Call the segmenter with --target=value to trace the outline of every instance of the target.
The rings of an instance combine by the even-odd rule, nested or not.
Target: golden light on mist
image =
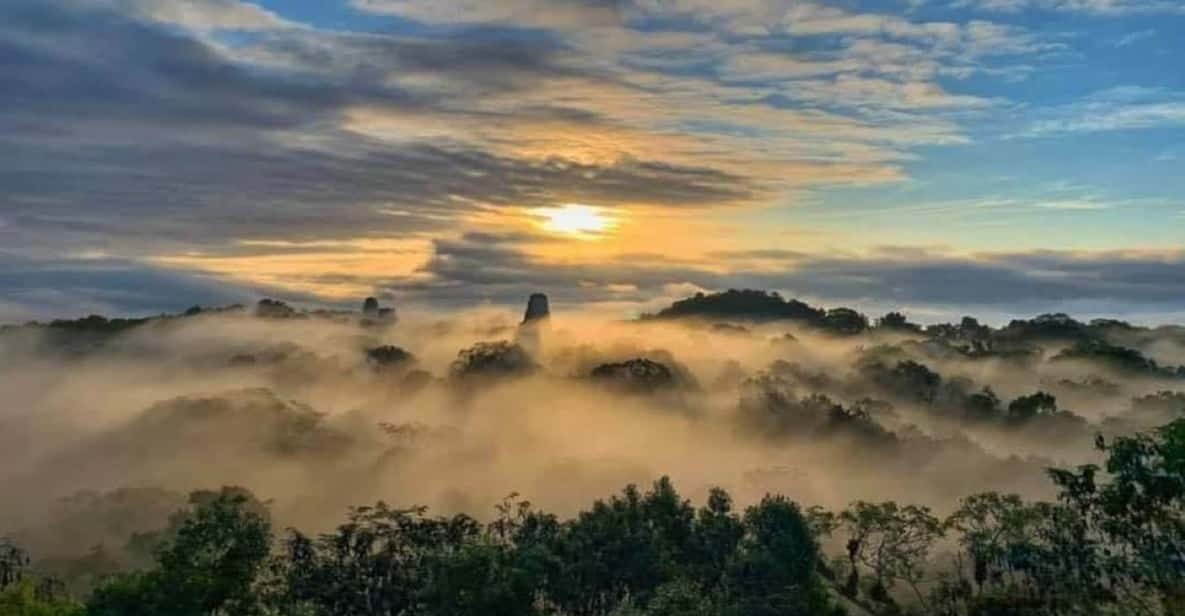
[[[617,225],[617,220],[603,208],[580,204],[564,204],[557,207],[546,207],[533,209],[531,213],[539,219],[541,228],[554,233],[589,239],[600,236],[612,230]]]

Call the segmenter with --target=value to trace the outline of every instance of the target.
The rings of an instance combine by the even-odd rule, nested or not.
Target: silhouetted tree
[[[869,326],[867,317],[855,310],[844,307],[828,310],[819,324],[821,328],[831,333],[846,335],[855,335],[866,331]]]
[[[496,342],[480,342],[469,348],[460,351],[457,358],[452,364],[450,370],[451,375],[456,378],[486,377],[493,378],[520,376],[532,373],[536,367],[531,357],[522,346],[505,341]]]
[[[217,493],[200,493],[194,496],[196,507],[192,514],[185,516],[174,536],[159,549],[156,567],[148,571],[117,576],[97,589],[88,604],[87,613],[94,616],[126,616],[170,614],[180,616],[204,616],[210,614],[263,614],[263,597],[256,587],[270,554],[271,540],[270,522],[265,515],[251,510],[249,497],[239,490],[225,490]]]
[[[296,312],[291,306],[282,301],[265,298],[259,301],[256,306],[255,314],[260,317],[273,318],[283,318],[295,316]]]
[[[738,290],[732,289],[724,292],[710,294],[698,293],[692,297],[674,302],[671,306],[647,318],[667,319],[682,318],[730,318],[760,320],[784,319],[817,322],[823,319],[825,312],[795,299],[785,300],[777,293],[755,290]]]
[[[920,332],[922,328],[918,325],[910,322],[904,314],[895,311],[887,313],[878,320],[876,326],[881,329],[909,332]]]
[[[415,361],[414,356],[409,352],[397,346],[391,345],[383,345],[376,347],[370,348],[366,350],[366,356],[369,363],[378,368],[387,368],[405,366]]]
[[[605,383],[613,387],[630,392],[649,393],[662,389],[677,386],[676,376],[672,370],[664,364],[644,358],[636,358],[627,361],[602,364],[597,366],[591,371],[590,376],[593,380]]]

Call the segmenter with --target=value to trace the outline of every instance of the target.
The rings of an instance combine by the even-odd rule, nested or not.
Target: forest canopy
[[[606,322],[535,295],[525,313],[485,308],[441,316],[365,302],[360,310],[308,310],[281,300],[131,319],[97,316],[0,329],[0,492],[0,614],[203,615],[524,614],[589,616],[823,614],[922,615],[1177,614],[1185,607],[1185,329],[1048,314],[994,326],[969,316],[952,323],[917,323],[899,309],[874,318],[849,307],[822,308],[764,291],[738,290],[693,296],[638,320]]]
[[[940,518],[924,505],[855,501],[839,512],[803,507],[781,495],[769,495],[739,511],[727,491],[715,487],[698,507],[680,495],[669,478],[660,478],[644,492],[633,484],[563,520],[509,494],[486,523],[466,514],[432,515],[426,507],[395,508],[385,503],[353,508],[335,530],[316,535],[274,529],[267,506],[241,487],[191,494],[188,506],[170,515],[168,526],[148,537],[132,535],[133,544],[151,543],[152,561],[138,570],[102,576],[83,604],[70,598],[60,580],[30,571],[30,558],[11,542],[0,543],[0,614],[127,615],[285,614],[661,615],[985,614],[1179,613],[1185,593],[1185,570],[1180,557],[1185,544],[1185,419],[1152,432],[1096,444],[1106,455],[1106,465],[1048,470],[1059,496],[1052,502],[1029,502],[1016,495],[993,492],[967,495],[950,515]]]

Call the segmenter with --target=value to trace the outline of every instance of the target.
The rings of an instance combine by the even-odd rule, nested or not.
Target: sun
[[[587,238],[595,237],[610,231],[616,224],[616,220],[603,208],[579,204],[565,204],[560,206],[539,208],[532,210],[532,214],[539,218],[541,227],[545,230],[555,233]]]

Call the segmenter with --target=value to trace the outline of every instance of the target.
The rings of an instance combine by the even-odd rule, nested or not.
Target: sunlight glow
[[[588,238],[596,237],[613,229],[617,224],[615,219],[602,208],[579,204],[565,204],[558,207],[536,208],[531,213],[540,219],[542,228],[551,232]]]

